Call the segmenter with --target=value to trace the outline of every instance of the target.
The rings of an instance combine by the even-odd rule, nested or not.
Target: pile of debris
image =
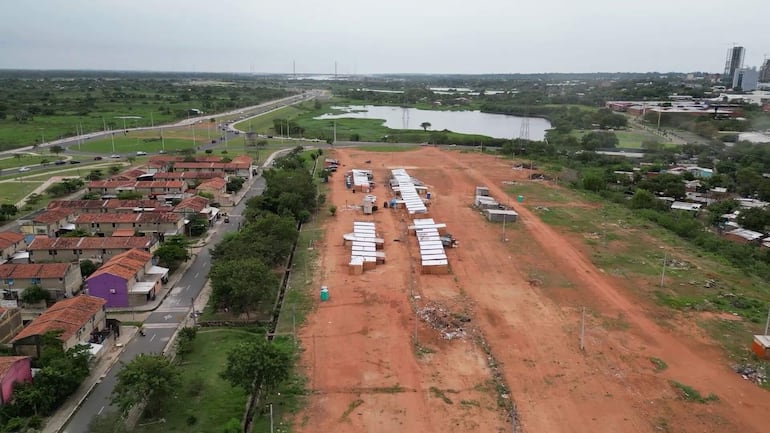
[[[748,380],[755,383],[759,385],[763,385],[767,381],[766,372],[764,369],[755,366],[749,365],[737,365],[732,367],[735,372],[741,375],[744,380]]]
[[[417,315],[432,328],[438,331],[444,340],[452,340],[458,338],[466,338],[465,323],[470,322],[470,318],[461,314],[453,313],[441,306],[435,303],[430,303],[425,306],[417,310]]]

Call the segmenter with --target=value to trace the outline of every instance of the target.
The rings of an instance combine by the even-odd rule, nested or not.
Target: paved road
[[[140,353],[161,353],[177,327],[189,311],[193,300],[203,288],[211,263],[209,246],[202,248],[187,271],[178,282],[156,311],[150,314],[144,323],[145,337],[138,336],[129,343],[118,360],[126,364]],[[68,433],[87,433],[89,424],[93,417],[106,411],[116,410],[109,403],[111,393],[116,383],[116,376],[121,364],[117,362],[105,375],[101,382],[95,387],[87,399],[70,420],[63,432]],[[249,198],[261,194],[265,185],[264,179],[259,177],[238,205],[230,211],[230,223],[216,223],[208,245],[212,247],[221,240],[226,232],[236,230],[241,221],[245,203]]]

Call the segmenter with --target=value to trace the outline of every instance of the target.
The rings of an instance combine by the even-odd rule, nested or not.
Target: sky
[[[291,73],[295,64],[297,73],[335,73],[335,60],[339,74],[418,73],[478,74],[487,73],[614,72],[723,72],[726,51],[735,44],[747,47],[745,66],[760,66],[765,54],[770,55],[770,35],[767,22],[770,10],[769,0],[531,0],[393,0],[376,2],[369,0],[51,0],[0,1],[0,69],[68,69]]]

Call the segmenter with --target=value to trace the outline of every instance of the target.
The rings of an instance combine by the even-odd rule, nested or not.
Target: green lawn
[[[234,127],[243,131],[253,131],[265,135],[279,135],[273,129],[273,119],[295,119],[299,114],[304,112],[304,110],[295,106],[288,106],[283,108],[273,111],[252,119],[242,121],[235,124]]]
[[[36,188],[42,184],[42,182],[33,182],[29,181],[17,182],[0,182],[0,203],[5,204],[15,204],[30,193]]]
[[[19,157],[12,156],[10,157],[4,157],[0,159],[0,170],[22,167],[25,166],[36,165],[46,160],[50,162],[60,158],[53,154],[43,155],[39,155],[19,154]]]
[[[220,432],[224,424],[232,418],[240,420],[243,415],[246,399],[245,392],[239,388],[234,388],[218,376],[224,368],[228,351],[240,342],[253,338],[264,338],[260,336],[241,329],[204,328],[199,330],[193,344],[193,350],[181,359],[177,368],[181,376],[181,384],[176,395],[168,400],[164,416],[166,422],[140,426],[133,430],[140,433],[191,432]]]

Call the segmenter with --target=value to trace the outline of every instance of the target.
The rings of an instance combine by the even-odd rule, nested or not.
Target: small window
[[[107,252],[107,250],[106,249],[102,249],[102,254],[106,254]]]
[[[14,284],[14,279],[12,278],[7,278],[5,281],[6,285],[10,286]]]
[[[31,283],[34,285],[41,285],[41,279],[39,278],[31,278]]]
[[[112,227],[115,228],[116,227],[116,223],[112,223]]]

